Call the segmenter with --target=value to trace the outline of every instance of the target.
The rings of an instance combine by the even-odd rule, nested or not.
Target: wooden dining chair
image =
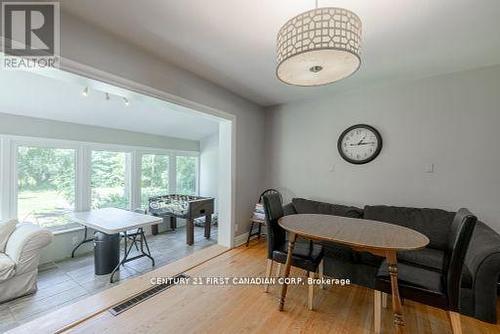
[[[402,298],[416,301],[428,305],[446,310],[449,316],[453,333],[462,334],[459,311],[460,286],[463,267],[466,254],[477,219],[473,214],[466,209],[460,209],[456,214],[450,228],[450,232],[442,272],[401,263],[397,264],[399,292]],[[380,334],[381,324],[381,306],[382,292],[391,293],[391,286],[387,263],[385,261],[381,266],[377,275],[376,288],[374,299],[374,324],[375,332]]]
[[[288,249],[285,230],[279,226],[278,220],[284,216],[281,197],[278,193],[270,193],[263,196],[263,200],[266,217],[266,221],[268,237],[267,241],[268,249],[268,256],[266,274],[267,279],[271,277],[274,262],[278,263],[278,277],[281,273],[279,271],[281,265],[286,263]],[[305,270],[309,278],[316,278],[317,272],[322,280],[323,276],[323,247],[312,242],[313,241],[299,240],[295,245],[292,256],[292,266]],[[308,308],[313,311],[314,285],[310,284],[308,294]],[[269,284],[265,286],[265,292],[268,292]]]

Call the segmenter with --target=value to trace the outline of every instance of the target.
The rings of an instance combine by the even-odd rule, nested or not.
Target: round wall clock
[[[375,159],[379,154],[382,148],[382,138],[379,132],[371,126],[363,124],[358,124],[350,127],[343,131],[338,140],[337,147],[338,145],[338,150],[342,158],[347,161],[354,164],[365,164]]]

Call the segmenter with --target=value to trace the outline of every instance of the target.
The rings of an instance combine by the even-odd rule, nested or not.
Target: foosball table
[[[170,227],[175,230],[177,218],[181,218],[186,220],[186,241],[188,245],[192,245],[194,242],[194,219],[205,216],[204,231],[204,235],[206,238],[210,238],[211,221],[212,215],[214,212],[214,198],[174,194],[159,196],[149,198],[149,203],[148,210],[150,215],[161,217],[165,219],[170,218]],[[153,235],[158,234],[158,225],[152,225],[152,231]]]

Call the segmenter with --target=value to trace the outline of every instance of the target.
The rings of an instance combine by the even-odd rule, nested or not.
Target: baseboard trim
[[[249,232],[245,232],[245,233],[239,235],[234,238],[234,247],[238,247],[244,244],[246,244],[248,238]],[[261,238],[265,240],[266,236],[266,234],[262,233]],[[253,236],[251,240],[253,240],[257,238],[256,236]]]
[[[246,244],[248,238],[249,232],[246,232],[239,235],[234,238],[234,247],[238,247],[244,244]]]

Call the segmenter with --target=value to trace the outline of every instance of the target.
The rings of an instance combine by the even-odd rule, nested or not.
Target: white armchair
[[[51,243],[52,239],[52,232],[30,223],[19,223],[8,239],[4,252],[0,252],[0,303],[9,300],[28,294],[36,292],[37,287],[37,281],[38,267],[41,249]]]

